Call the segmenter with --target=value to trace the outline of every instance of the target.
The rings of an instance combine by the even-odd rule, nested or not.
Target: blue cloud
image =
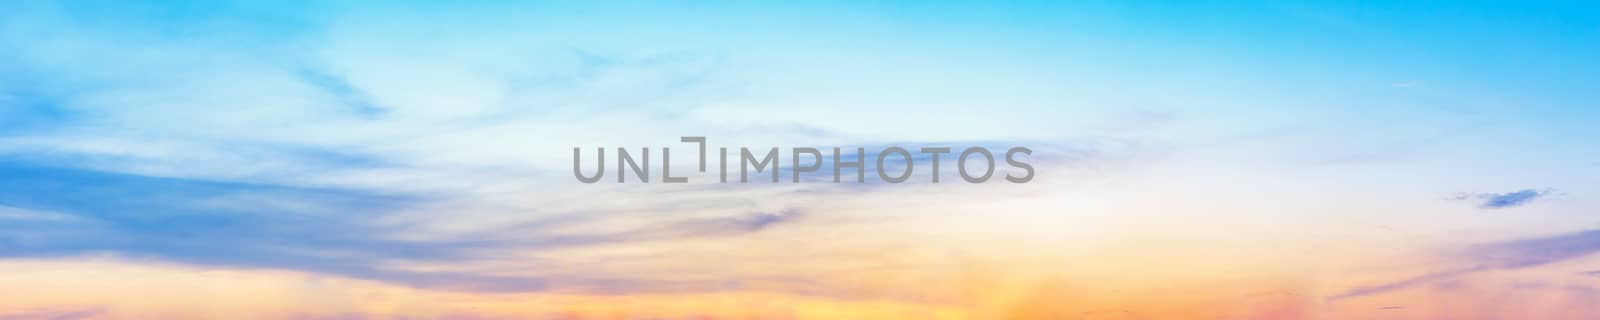
[[[76,169],[0,163],[0,206],[32,211],[58,213],[72,219],[0,220],[0,257],[50,257],[109,252],[135,258],[149,258],[188,264],[232,267],[288,269],[452,290],[499,291],[531,291],[547,289],[548,279],[487,276],[456,272],[418,272],[390,270],[379,267],[381,261],[415,261],[438,262],[463,261],[479,258],[465,253],[470,250],[527,245],[471,238],[449,241],[392,241],[386,236],[401,232],[406,226],[379,226],[368,222],[386,214],[423,203],[429,199],[412,195],[386,195],[354,190],[304,188],[144,176]]]
[[[1526,189],[1515,192],[1503,194],[1496,194],[1489,197],[1480,207],[1491,209],[1503,208],[1521,205],[1530,202],[1539,197],[1544,193],[1530,189]]]
[[[413,205],[424,199],[415,196],[375,194],[349,190],[301,188],[143,176],[87,170],[0,163],[0,206],[68,215],[74,219],[8,222],[0,226],[0,256],[54,256],[96,252],[113,252],[197,264],[298,269],[368,278],[392,276],[371,267],[379,259],[442,259],[461,258],[455,249],[472,243],[416,243],[380,239],[390,230],[366,222],[384,213]]]
[[[493,259],[475,252],[581,246],[690,238],[734,236],[756,232],[805,218],[805,212],[797,209],[730,217],[669,220],[621,232],[582,234],[557,234],[550,230],[602,218],[595,215],[558,216],[547,221],[482,232],[447,240],[407,241],[389,237],[406,231],[409,226],[377,225],[369,221],[435,200],[425,196],[388,194],[359,190],[290,187],[243,183],[155,177],[0,161],[0,209],[24,212],[0,217],[0,257],[49,257],[108,252],[134,257],[201,265],[299,270],[448,290],[504,292],[538,291],[554,288],[600,292],[626,292],[707,287],[705,283],[677,283],[619,276],[564,277],[560,279],[480,275],[467,272],[421,272],[384,269],[381,262],[404,261],[443,263]],[[66,217],[59,219],[32,218],[56,215]]]
[[[1526,189],[1507,193],[1486,193],[1464,194],[1456,196],[1454,199],[1459,200],[1480,200],[1483,202],[1478,206],[1483,209],[1501,209],[1519,206],[1530,203],[1537,199],[1550,194],[1550,190],[1543,191],[1531,189]]]

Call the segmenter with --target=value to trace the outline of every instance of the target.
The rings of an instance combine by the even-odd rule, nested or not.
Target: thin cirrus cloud
[[[1600,251],[1600,230],[1590,230],[1574,233],[1483,244],[1470,246],[1450,256],[1450,262],[1467,266],[1427,273],[1395,281],[1353,288],[1331,296],[1330,299],[1336,300],[1376,295],[1397,291],[1427,284],[1432,284],[1470,274],[1496,270],[1513,270],[1538,267],[1585,257]]]

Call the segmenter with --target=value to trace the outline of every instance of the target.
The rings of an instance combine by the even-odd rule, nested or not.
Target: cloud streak
[[[1475,200],[1480,201],[1479,208],[1492,210],[1497,209],[1503,209],[1525,205],[1550,194],[1552,190],[1544,190],[1525,189],[1517,191],[1504,193],[1473,193],[1457,195],[1452,199],[1457,200]]]
[[[99,318],[104,316],[105,310],[98,308],[84,308],[80,309],[60,309],[36,310],[8,313],[0,313],[0,320],[67,320],[90,319]]]
[[[1330,300],[1336,300],[1382,294],[1449,279],[1468,274],[1494,270],[1512,270],[1537,267],[1559,262],[1585,257],[1600,251],[1600,230],[1590,230],[1581,232],[1538,238],[1524,239],[1470,246],[1461,252],[1451,256],[1452,261],[1470,266],[1424,274],[1400,280],[1375,285],[1356,287],[1331,296]]]
[[[449,239],[397,240],[411,226],[375,224],[385,216],[435,201],[426,197],[355,190],[303,188],[145,176],[0,162],[0,212],[0,257],[46,257],[108,252],[198,265],[299,270],[443,289],[477,291],[539,291],[552,289],[602,291],[630,288],[639,291],[670,287],[694,287],[698,284],[655,281],[626,275],[591,274],[586,276],[552,279],[536,276],[500,276],[475,274],[469,271],[424,272],[386,268],[385,263],[401,262],[445,264],[495,260],[493,253],[699,238],[734,237],[801,220],[808,215],[800,209],[726,217],[667,219],[637,228],[613,232],[557,233],[557,228],[608,218],[604,215],[550,220],[546,223],[480,231]]]

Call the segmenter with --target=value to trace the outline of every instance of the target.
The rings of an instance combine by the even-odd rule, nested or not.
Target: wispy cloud
[[[439,289],[476,291],[615,290],[651,291],[659,288],[715,287],[711,284],[659,281],[633,275],[575,271],[559,279],[536,276],[478,274],[469,269],[454,271],[420,271],[391,268],[386,264],[403,263],[433,265],[494,261],[499,254],[534,250],[739,236],[802,220],[808,214],[801,208],[718,217],[669,218],[621,231],[560,231],[569,226],[617,218],[617,214],[601,212],[506,228],[484,230],[446,238],[403,240],[414,227],[408,223],[379,223],[386,216],[438,200],[416,195],[327,188],[307,188],[145,176],[80,169],[60,168],[0,162],[0,213],[0,258],[69,256],[102,253],[209,266],[286,269],[329,274]],[[677,209],[640,208],[665,214]],[[417,223],[432,223],[444,218],[438,217]],[[530,266],[540,266],[537,260],[529,260]]]
[[[1432,283],[1468,274],[1494,270],[1510,270],[1536,267],[1583,257],[1600,252],[1600,230],[1591,230],[1581,232],[1547,237],[1516,240],[1470,246],[1458,253],[1450,255],[1451,262],[1468,266],[1424,274],[1400,280],[1350,289],[1329,297],[1335,300],[1381,294],[1409,288],[1419,285]]]
[[[105,310],[101,308],[82,308],[80,309],[56,309],[34,310],[6,313],[0,313],[0,320],[73,320],[99,318],[104,315]]]
[[[1553,192],[1549,189],[1544,190],[1525,189],[1506,193],[1468,193],[1456,195],[1451,199],[1458,200],[1471,200],[1482,201],[1478,206],[1483,209],[1501,209],[1520,206],[1530,203]]]

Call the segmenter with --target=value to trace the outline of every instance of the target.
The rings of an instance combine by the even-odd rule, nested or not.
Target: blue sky
[[[1589,239],[1600,173],[1599,102],[1600,7],[1587,3],[1475,2],[1032,2],[634,3],[222,2],[21,1],[0,6],[0,258],[62,261],[107,256],[134,264],[173,263],[204,268],[285,270],[455,291],[654,293],[745,289],[839,297],[938,296],[912,289],[859,292],[835,273],[886,250],[906,254],[905,273],[941,274],[952,256],[998,254],[1010,245],[1038,248],[1038,256],[1163,251],[1089,247],[1148,236],[1220,251],[1247,239],[1329,249],[1354,261],[1383,261],[1382,253],[1474,262],[1432,249],[1482,246],[1536,257],[1543,239]],[[675,146],[679,136],[708,136],[712,146],[743,146],[1026,145],[1042,152],[1037,182],[1016,186],[870,185],[684,186],[577,184],[569,173],[571,147]],[[1283,270],[1306,282],[1340,283],[1311,289],[1328,296],[1409,278],[1385,274],[1358,284],[1332,280],[1330,265]],[[1408,265],[1403,273],[1425,282],[1485,273]],[[1293,261],[1296,250],[1257,248],[1259,261]],[[1405,243],[1403,252],[1364,252],[1371,243]]]

